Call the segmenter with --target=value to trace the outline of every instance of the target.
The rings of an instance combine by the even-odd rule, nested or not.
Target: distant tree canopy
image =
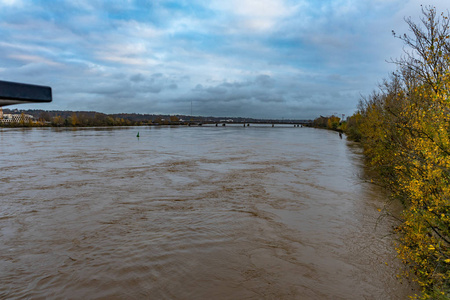
[[[319,116],[321,117],[315,119],[312,124],[314,127],[331,129],[332,130],[341,130],[341,124],[342,126],[341,120],[340,118],[334,115],[326,117],[322,116]]]
[[[122,126],[159,125],[186,125],[190,122],[199,123],[214,123],[223,122],[224,119],[240,123],[276,123],[281,122],[296,124],[300,123],[305,124],[310,124],[312,120],[286,119],[281,120],[275,119],[261,119],[237,117],[190,116],[184,115],[141,114],[135,113],[106,114],[92,111],[64,111],[24,110],[24,114],[32,115],[37,122],[24,125],[27,126],[64,126],[68,127],[99,126]],[[18,114],[18,110],[3,109],[5,114],[9,113]],[[23,126],[17,123],[4,124],[0,123],[0,126]]]
[[[165,119],[164,124],[180,124],[180,117],[167,115],[168,116],[143,114],[113,114],[109,115],[104,113],[94,112],[54,111],[32,110],[28,110],[22,112],[33,116],[36,122],[32,124],[30,123],[25,124],[19,123],[2,124],[2,126],[55,126],[59,127],[63,126],[70,127],[101,126],[129,126],[151,124],[158,120]],[[5,109],[5,113],[14,113],[16,112]]]

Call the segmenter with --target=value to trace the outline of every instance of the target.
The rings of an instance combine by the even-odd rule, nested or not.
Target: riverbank
[[[357,113],[347,119],[346,128],[349,137],[360,141],[363,148],[367,163],[378,175],[374,178],[378,184],[391,191],[391,197],[402,203],[404,208],[396,230],[399,235],[397,250],[399,256],[410,269],[402,275],[412,276],[422,288],[422,293],[419,297],[423,299],[450,299],[450,126],[449,122],[450,102],[450,37],[448,16],[438,15],[434,7],[428,7],[423,10],[425,30],[410,20],[407,21],[413,35],[400,37],[417,57],[413,60],[404,58],[397,61],[399,70],[380,86],[380,90],[360,100]]]
[[[4,109],[5,115],[14,115],[14,119],[2,120],[2,115],[0,112],[0,127],[93,127],[116,126],[148,126],[171,125],[184,125],[221,124],[279,124],[306,125],[311,123],[311,120],[293,120],[285,119],[281,120],[273,119],[260,119],[240,117],[226,117],[174,115],[148,114],[129,113],[111,114],[107,114],[91,111],[59,111],[27,110],[23,111]]]

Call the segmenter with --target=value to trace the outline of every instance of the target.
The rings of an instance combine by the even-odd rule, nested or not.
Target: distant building
[[[21,123],[22,121],[26,123],[31,122],[33,121],[33,117],[32,115],[24,114],[3,114],[3,112],[0,108],[0,123]]]

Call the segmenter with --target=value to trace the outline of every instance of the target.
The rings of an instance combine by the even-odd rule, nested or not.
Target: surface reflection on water
[[[332,132],[307,128],[233,127],[180,127],[68,129],[0,129],[1,154],[0,243],[0,298],[98,298],[209,299],[404,299],[412,293],[410,285],[395,280],[398,266],[389,233],[391,224],[387,221],[375,227],[378,215],[377,208],[381,207],[386,196],[380,190],[361,179],[363,169],[359,150]]]

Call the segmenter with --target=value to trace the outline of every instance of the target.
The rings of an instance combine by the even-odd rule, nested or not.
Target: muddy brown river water
[[[205,127],[156,127],[76,129],[0,129],[0,299],[407,299],[413,292],[411,286],[395,279],[401,265],[396,261],[389,218],[377,224],[378,212],[386,200],[386,193],[365,180],[361,152],[357,146],[338,137],[337,133],[309,128],[249,126]]]

